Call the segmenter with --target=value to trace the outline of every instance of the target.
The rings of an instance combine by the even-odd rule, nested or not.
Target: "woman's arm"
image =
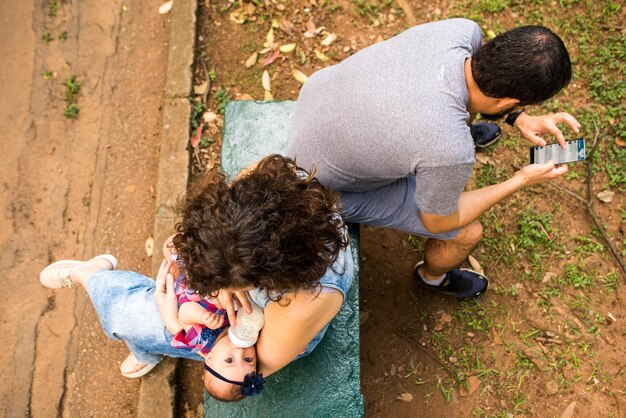
[[[278,303],[273,302],[267,305],[264,311],[265,323],[256,346],[258,362],[258,371],[267,376],[283,368],[297,357],[308,345],[324,326],[334,318],[339,311],[343,300],[341,292],[321,293],[300,291],[284,296],[290,303],[286,306],[282,306]]]
[[[184,328],[178,319],[178,303],[174,289],[174,283],[173,276],[169,272],[172,264],[172,260],[164,260],[161,265],[156,281],[155,297],[157,305],[163,321],[168,331],[174,335]]]

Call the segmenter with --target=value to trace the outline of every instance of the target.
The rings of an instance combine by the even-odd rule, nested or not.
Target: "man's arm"
[[[545,164],[534,164],[525,167],[505,182],[483,188],[462,193],[456,211],[448,215],[439,215],[420,212],[419,216],[423,224],[429,232],[437,234],[450,231],[464,227],[477,219],[494,205],[522,188],[547,181],[564,174],[568,171],[567,165],[556,166],[550,162]]]

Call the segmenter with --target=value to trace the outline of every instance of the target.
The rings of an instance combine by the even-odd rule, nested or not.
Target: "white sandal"
[[[46,287],[54,289],[67,288],[73,287],[74,282],[71,276],[72,271],[77,267],[85,264],[92,260],[100,258],[108,261],[113,267],[114,271],[117,267],[118,263],[116,258],[109,254],[101,254],[87,261],[69,260],[60,260],[51,264],[42,270],[40,274],[40,282]]]
[[[122,363],[120,367],[121,374],[125,377],[130,378],[138,378],[143,376],[149,373],[157,364],[147,364],[141,363],[131,352],[127,357]]]

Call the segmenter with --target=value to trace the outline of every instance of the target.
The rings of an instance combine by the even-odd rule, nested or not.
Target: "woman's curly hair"
[[[277,155],[272,155],[261,160],[253,171],[228,185],[224,176],[219,174],[208,175],[194,184],[180,208],[182,219],[176,226],[177,233],[172,240],[186,275],[186,285],[203,296],[214,296],[222,288],[243,289],[252,286],[280,294],[298,289],[315,288],[328,267],[334,263],[341,249],[347,247],[348,239],[343,230],[343,222],[337,214],[339,203],[339,194],[322,186],[314,176],[297,167],[293,159]]]

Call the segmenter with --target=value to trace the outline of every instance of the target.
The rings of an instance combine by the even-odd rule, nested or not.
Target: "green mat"
[[[222,403],[205,394],[204,418],[227,417],[363,417],[363,398],[360,392],[359,331],[359,234],[358,225],[349,225],[355,268],[355,276],[347,301],[331,324],[324,338],[312,354],[293,363],[269,377],[262,395],[248,398],[236,403]],[[289,127],[295,106],[293,101],[262,102],[248,101],[236,101],[229,103],[226,109],[222,149],[222,170],[231,180],[243,168],[272,153],[284,154]]]

